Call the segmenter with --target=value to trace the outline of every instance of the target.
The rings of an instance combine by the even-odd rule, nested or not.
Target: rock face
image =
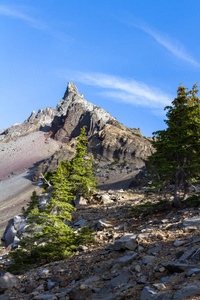
[[[7,142],[12,140],[16,140],[18,138],[29,134],[33,132],[38,130],[47,132],[50,130],[51,124],[54,118],[55,113],[55,109],[53,109],[49,107],[45,108],[47,109],[42,110],[40,109],[36,115],[34,110],[31,114],[30,117],[21,124],[16,124],[9,128],[5,130],[0,132],[0,141],[3,142]]]
[[[59,162],[62,160],[70,159],[73,155],[75,147],[74,146],[76,142],[75,138],[80,135],[80,129],[85,125],[89,141],[88,152],[92,154],[97,162],[101,164],[106,164],[111,163],[115,160],[122,162],[134,163],[137,167],[141,168],[144,164],[145,159],[152,154],[153,150],[152,146],[149,140],[143,137],[140,133],[139,129],[129,129],[121,124],[105,110],[86,101],[79,93],[75,85],[71,83],[69,83],[63,99],[58,104],[55,110],[55,115],[50,129],[47,135],[63,143],[63,147],[53,156],[39,167],[39,172],[45,172],[54,170]]]
[[[111,162],[115,159],[122,161],[135,162],[136,165],[140,166],[144,165],[144,161],[148,156],[152,154],[152,148],[150,142],[143,137],[139,135],[139,136],[134,133],[134,131],[129,129],[124,126],[117,126],[109,124],[106,124],[103,129],[89,139],[89,149],[98,160],[104,159],[106,161],[111,161]]]
[[[63,98],[58,104],[56,108],[56,112],[49,134],[59,141],[65,142],[74,137],[77,137],[80,133],[80,129],[84,126],[86,126],[86,130],[88,135],[90,136],[99,131],[104,127],[106,123],[115,124],[119,124],[116,119],[107,112],[101,108],[86,101],[83,97],[83,95],[80,95],[75,85],[70,82],[65,93]]]
[[[121,124],[105,110],[93,104],[86,101],[83,97],[83,95],[78,93],[78,89],[73,83],[69,82],[63,98],[58,104],[56,108],[47,107],[44,111],[40,109],[37,114],[33,111],[30,117],[22,124],[17,124],[6,130],[0,133],[0,142],[7,142],[11,140],[15,140],[22,136],[27,135],[35,131],[44,131],[47,138],[53,139],[59,142],[62,146],[60,150],[56,151],[55,155],[43,163],[39,168],[38,174],[40,172],[53,171],[61,160],[68,160],[73,156],[76,142],[76,138],[80,133],[80,129],[86,125],[86,130],[89,141],[88,152],[93,154],[96,161],[102,164],[106,164],[111,163],[115,160],[121,162],[125,161],[131,164],[135,164],[136,167],[141,168],[144,164],[145,159],[152,154],[153,149],[149,140],[141,135],[139,129],[129,129]]]

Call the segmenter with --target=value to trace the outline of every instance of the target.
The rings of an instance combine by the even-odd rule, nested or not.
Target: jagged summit
[[[68,82],[68,85],[65,93],[63,99],[65,99],[70,93],[77,94],[78,94],[78,90],[75,84],[71,82]]]
[[[55,108],[48,107],[39,110],[37,114],[33,111],[28,119],[24,122],[11,127],[0,133],[0,141],[3,142],[15,141],[25,136],[29,136],[37,132],[45,136],[47,143],[49,138],[49,146],[52,140],[58,144],[62,149],[58,151],[47,161],[45,161],[38,171],[43,172],[55,169],[59,161],[69,159],[73,155],[75,140],[79,135],[82,127],[86,125],[86,130],[89,142],[88,151],[93,154],[96,161],[105,164],[111,163],[115,160],[122,162],[126,161],[140,168],[144,165],[146,158],[153,152],[151,142],[142,136],[139,129],[130,129],[120,123],[105,110],[85,100],[82,94],[79,94],[77,87],[71,82],[69,82],[63,98],[60,101]],[[41,141],[34,138],[34,143],[39,145]],[[49,156],[52,156],[52,151],[49,151]]]
[[[48,107],[44,109],[39,109],[37,115],[34,110],[28,119],[24,122],[13,127],[13,126],[1,132],[0,137],[0,141],[8,140],[19,137],[30,132],[39,130],[49,132],[49,136],[54,137],[59,140],[66,140],[79,135],[80,131],[80,126],[85,125],[87,126],[88,133],[93,133],[99,130],[107,123],[117,122],[118,121],[107,112],[103,109],[93,104],[88,102],[84,99],[82,94],[79,94],[76,86],[71,82],[69,82],[65,93],[63,99],[57,104],[56,108]],[[75,129],[75,131],[71,129]]]

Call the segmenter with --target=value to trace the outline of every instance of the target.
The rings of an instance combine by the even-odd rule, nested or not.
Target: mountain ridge
[[[29,156],[32,164],[45,160],[39,167],[34,178],[38,181],[39,174],[54,170],[61,160],[69,159],[73,156],[76,139],[80,133],[80,129],[85,125],[89,143],[88,148],[88,153],[93,154],[96,161],[102,165],[109,164],[116,160],[123,162],[125,161],[130,164],[134,164],[138,168],[143,167],[148,156],[152,154],[153,150],[151,143],[147,138],[142,136],[139,129],[131,129],[121,124],[105,110],[85,100],[83,94],[79,94],[77,87],[71,82],[69,82],[63,98],[60,100],[55,108],[48,107],[39,110],[36,115],[34,110],[28,119],[21,124],[16,124],[0,133],[0,146],[6,143],[13,142],[19,143],[26,136],[30,136],[35,132],[43,132],[46,138],[45,142],[51,149],[52,141],[59,143],[54,152],[50,150],[49,154],[39,159],[31,160],[31,153]],[[36,144],[41,142],[34,139]]]

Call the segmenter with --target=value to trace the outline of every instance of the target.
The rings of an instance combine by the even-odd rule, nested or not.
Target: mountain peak
[[[70,93],[77,94],[78,94],[78,90],[75,84],[71,82],[68,82],[67,88],[63,98],[65,99]]]

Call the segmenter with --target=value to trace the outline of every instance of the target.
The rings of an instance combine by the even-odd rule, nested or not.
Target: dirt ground
[[[10,177],[0,182],[0,233],[2,234],[4,231],[8,221],[10,219],[21,212],[22,207],[26,205],[30,200],[31,195],[34,190],[38,193],[41,193],[41,187],[37,185],[32,183],[31,179],[36,168],[32,168],[21,173]]]
[[[57,150],[60,148],[60,144],[54,140],[46,137],[44,132],[38,132],[34,132],[30,134],[8,142],[0,142],[0,179],[3,180],[7,176],[12,173],[21,170],[21,171],[25,168],[31,167],[36,163],[51,156]]]

